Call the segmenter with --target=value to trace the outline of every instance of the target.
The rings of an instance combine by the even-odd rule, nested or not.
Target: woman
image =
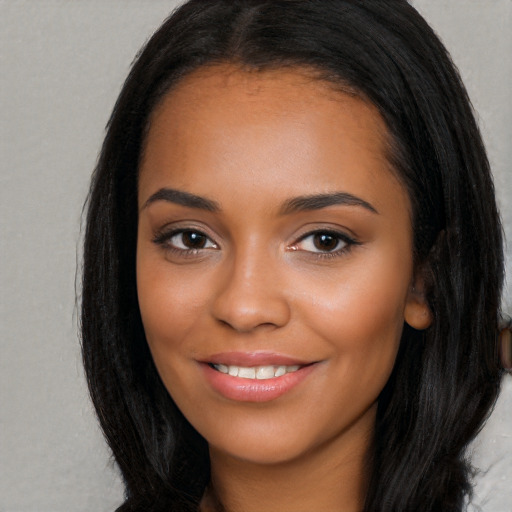
[[[190,1],[175,12],[152,38],[134,65],[114,110],[90,192],[84,263],[82,320],[84,361],[92,397],[104,432],[126,481],[126,502],[119,510],[229,510],[460,511],[470,490],[470,466],[465,458],[466,447],[479,430],[498,394],[501,375],[497,347],[497,327],[503,272],[501,231],[487,159],[465,90],[443,46],[417,12],[404,1],[332,1]]]

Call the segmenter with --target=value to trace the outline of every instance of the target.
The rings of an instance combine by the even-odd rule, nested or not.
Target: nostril
[[[270,322],[248,322],[246,318],[245,321],[239,320],[241,319],[229,321],[221,319],[217,319],[220,325],[229,329],[234,330],[240,333],[245,333],[251,332],[256,329],[260,330],[265,329],[271,330],[276,328],[280,326]]]

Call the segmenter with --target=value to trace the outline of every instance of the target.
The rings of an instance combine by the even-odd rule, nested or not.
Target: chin
[[[210,445],[210,450],[219,455],[237,460],[244,463],[269,466],[274,465],[281,465],[298,460],[313,449],[298,442],[284,441],[281,436],[275,439],[268,439],[268,435],[266,439],[260,441],[256,439],[246,440],[243,438],[239,438],[236,443],[231,443],[219,446]]]

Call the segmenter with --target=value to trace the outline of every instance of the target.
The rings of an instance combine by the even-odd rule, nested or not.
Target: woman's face
[[[385,156],[386,127],[374,107],[357,97],[344,94],[300,71],[245,72],[225,65],[193,72],[171,91],[153,113],[140,172],[137,265],[138,298],[147,340],[161,379],[179,408],[215,452],[254,462],[271,463],[287,461],[310,454],[322,446],[341,451],[349,446],[367,446],[374,426],[377,399],[392,370],[405,320],[418,329],[428,324],[428,312],[418,292],[413,291],[412,233],[408,195],[393,173]]]

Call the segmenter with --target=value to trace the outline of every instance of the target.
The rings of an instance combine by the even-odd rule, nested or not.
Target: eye
[[[189,229],[182,229],[180,230],[174,230],[169,233],[162,233],[157,236],[154,241],[156,243],[164,246],[169,249],[186,252],[196,252],[205,249],[217,249],[218,247],[216,243],[211,240],[208,236],[200,231]]]
[[[303,251],[307,252],[327,255],[330,254],[334,255],[342,253],[350,248],[350,246],[356,243],[356,242],[344,234],[331,231],[314,231],[316,232],[308,233],[301,238],[290,248],[293,250]]]
[[[214,248],[215,244],[204,234],[200,232],[187,230],[176,233],[169,239],[169,243],[175,247],[179,249],[185,250],[192,249],[197,249]]]

